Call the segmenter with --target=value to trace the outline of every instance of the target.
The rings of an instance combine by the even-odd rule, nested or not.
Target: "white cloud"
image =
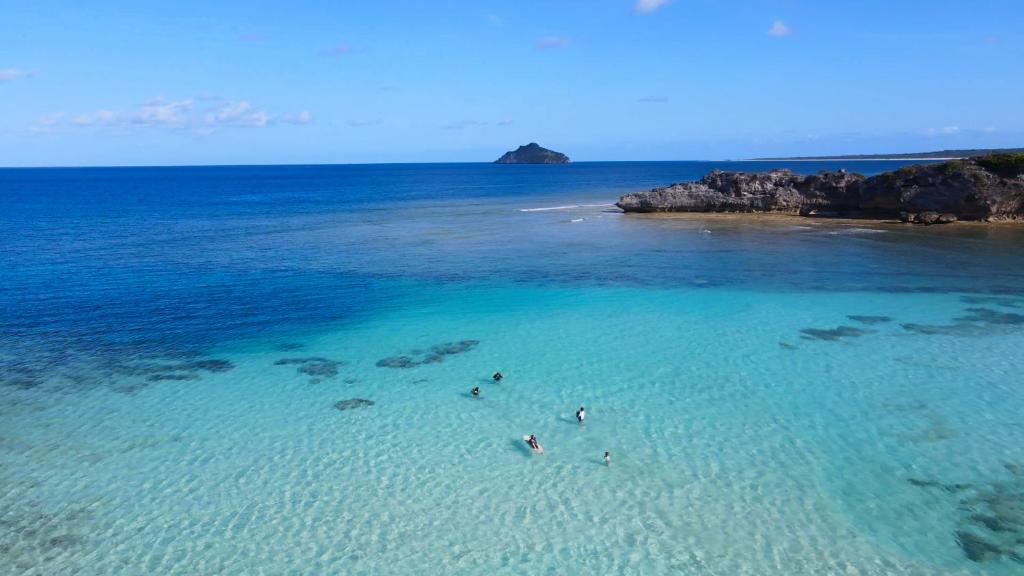
[[[767,33],[772,36],[779,37],[785,37],[791,35],[792,31],[782,20],[775,20],[773,24]]]
[[[7,82],[21,79],[32,78],[35,74],[32,72],[22,70],[14,68],[9,68],[5,69],[0,69],[0,82]]]
[[[489,124],[486,122],[474,120],[464,120],[461,121],[442,126],[442,128],[450,130],[459,130],[472,127],[481,127],[486,126]]]
[[[566,47],[570,44],[570,40],[568,38],[557,36],[548,36],[539,40],[535,45],[537,49],[542,51],[546,50]]]
[[[122,112],[104,109],[100,109],[95,112],[77,115],[74,121],[75,124],[81,126],[104,125],[111,126],[123,123],[128,116]]]
[[[303,111],[296,113],[286,113],[280,116],[280,121],[284,123],[295,124],[309,124],[312,120],[312,114],[308,111]]]
[[[931,137],[943,135],[952,135],[960,133],[960,128],[956,126],[946,126],[939,128],[928,128],[927,135]]]
[[[158,127],[189,131],[199,134],[208,134],[222,128],[243,127],[261,128],[274,124],[308,124],[313,120],[310,111],[290,112],[275,114],[254,106],[247,100],[233,102],[210,99],[199,100],[206,103],[197,108],[195,100],[191,98],[180,100],[167,100],[163,98],[155,98],[132,110],[100,109],[93,112],[77,114],[69,124],[80,127],[108,127],[140,129]],[[62,123],[63,112],[42,117],[30,130],[40,132]]]
[[[40,133],[50,131],[59,125],[65,116],[65,112],[56,112],[44,115],[39,118],[35,125],[31,126],[29,130],[34,133]]]
[[[131,123],[145,125],[160,125],[179,126],[184,124],[188,121],[193,105],[192,99],[168,102],[161,98],[157,98],[146,103],[131,115]]]
[[[669,2],[669,0],[636,0],[634,7],[635,12],[644,14],[653,12]]]
[[[243,126],[262,127],[267,125],[272,118],[267,112],[254,108],[247,100],[237,102],[228,102],[219,105],[207,111],[203,117],[204,124],[211,127],[226,126]]]

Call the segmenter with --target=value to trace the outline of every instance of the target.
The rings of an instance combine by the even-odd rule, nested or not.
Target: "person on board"
[[[492,379],[496,382],[500,382],[503,378],[503,376],[499,370],[498,372],[496,372],[492,375]]]
[[[610,465],[611,460],[610,453],[609,451],[606,451],[603,458],[605,465]]]
[[[475,397],[479,397],[480,395],[480,389],[479,387],[475,387],[471,390],[471,394]]]
[[[581,406],[576,412],[576,417],[577,421],[581,424],[585,422],[584,421],[586,416],[585,410],[583,406]]]

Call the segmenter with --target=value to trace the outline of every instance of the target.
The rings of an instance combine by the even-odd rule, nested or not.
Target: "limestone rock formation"
[[[842,170],[805,176],[787,170],[753,173],[712,171],[696,182],[681,183],[621,197],[617,205],[626,212],[737,212],[797,214],[805,216],[854,217],[892,219],[923,224],[941,224],[963,220],[1024,219],[1024,154],[1018,155],[997,155],[933,164],[910,165],[868,178]]]

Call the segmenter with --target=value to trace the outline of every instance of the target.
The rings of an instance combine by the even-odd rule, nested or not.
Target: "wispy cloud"
[[[489,23],[495,26],[501,26],[504,24],[504,20],[499,16],[495,14],[489,14],[486,18]]]
[[[466,128],[487,126],[489,124],[485,121],[469,120],[461,120],[463,121],[456,122],[442,126],[443,129],[452,130],[461,130]]]
[[[666,97],[662,96],[648,96],[646,97],[638,98],[638,102],[645,103],[666,103],[670,100]]]
[[[41,133],[50,131],[55,127],[59,125],[65,116],[65,112],[54,112],[54,113],[43,115],[37,120],[36,124],[30,127],[30,131],[34,133]]]
[[[791,35],[792,31],[782,20],[775,20],[770,28],[767,33],[772,36],[779,37],[785,37]]]
[[[497,122],[497,126],[503,127],[512,125],[513,124],[513,120],[509,119],[504,119]]]
[[[570,42],[569,38],[558,36],[549,36],[542,38],[536,42],[535,47],[539,50],[543,51],[553,49],[565,48],[569,46]]]
[[[356,50],[353,46],[345,42],[343,42],[335,46],[320,51],[320,55],[329,57],[336,56],[342,56],[351,54]]]
[[[957,126],[947,126],[939,128],[929,128],[926,133],[930,137],[940,136],[945,135],[952,135],[957,134],[962,130]]]
[[[255,43],[262,42],[267,40],[267,36],[261,33],[257,33],[248,33],[244,34],[239,37],[242,41]]]
[[[348,125],[355,128],[366,127],[379,125],[383,122],[379,119],[375,119],[355,118],[357,119],[352,119],[347,122]]]
[[[7,82],[22,79],[31,78],[35,76],[35,72],[21,70],[16,68],[8,68],[4,69],[0,69],[0,82]]]
[[[293,124],[298,124],[300,125],[312,122],[312,114],[308,111],[303,111],[296,113],[292,113],[290,112],[282,114],[279,118],[282,123]]]
[[[644,14],[653,12],[669,2],[669,0],[636,0],[634,7],[634,11],[638,13]]]
[[[245,127],[261,128],[275,123],[288,124],[309,124],[313,119],[308,111],[274,114],[254,106],[248,101],[200,101],[206,103],[197,107],[195,99],[168,100],[162,97],[153,99],[133,109],[115,109],[105,108],[75,115],[69,122],[65,122],[65,114],[61,112],[45,116],[29,129],[35,132],[46,132],[60,126],[133,129],[162,128],[189,131],[200,134],[208,134],[222,128]]]

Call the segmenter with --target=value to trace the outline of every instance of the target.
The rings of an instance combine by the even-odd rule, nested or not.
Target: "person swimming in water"
[[[480,389],[479,387],[475,387],[471,390],[471,394],[475,397],[479,397],[480,395]]]
[[[610,465],[611,461],[610,452],[606,451],[603,458],[604,460],[605,465]]]
[[[496,382],[500,382],[503,378],[503,376],[499,370],[498,372],[496,372],[492,375],[492,379]]]
[[[581,406],[577,412],[576,410],[576,417],[577,421],[581,424],[584,423],[585,417],[586,417],[585,410],[583,406]]]

